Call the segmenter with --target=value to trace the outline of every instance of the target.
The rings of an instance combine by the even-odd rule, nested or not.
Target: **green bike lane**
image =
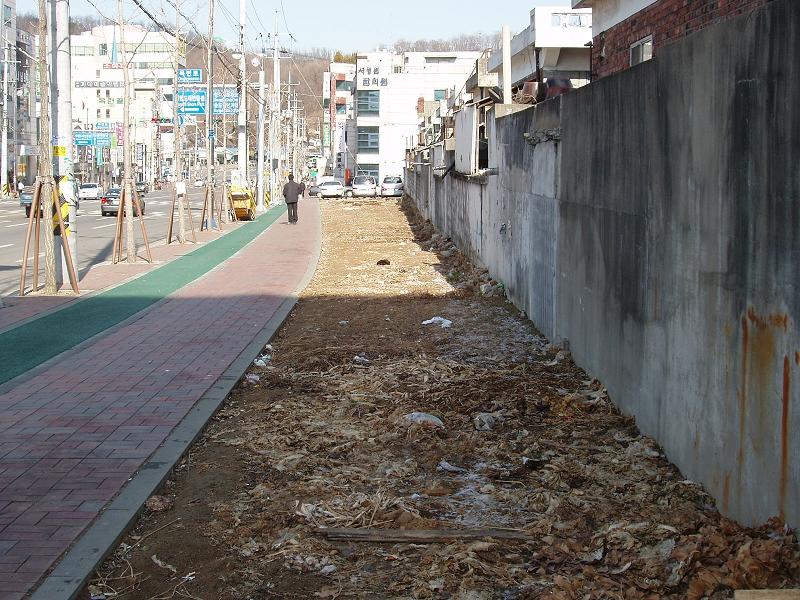
[[[232,256],[270,227],[286,209],[280,205],[269,209],[266,213],[228,233],[135,279],[69,304],[0,333],[0,385],[32,369],[63,352],[122,322],[202,276]]]

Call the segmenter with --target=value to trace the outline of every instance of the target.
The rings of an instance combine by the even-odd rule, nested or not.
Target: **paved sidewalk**
[[[208,273],[124,322],[62,354],[43,367],[0,386],[0,600],[22,599],[133,476],[129,489],[143,473],[137,471],[162,444],[169,443],[171,433],[224,373],[230,377],[230,366],[242,355],[243,350],[268,333],[265,328],[301,285],[310,264],[316,262],[319,240],[319,214],[316,199],[305,200],[300,225],[287,225],[285,214],[250,244]],[[146,288],[141,295],[146,297],[153,290]],[[139,506],[130,508],[131,518]]]

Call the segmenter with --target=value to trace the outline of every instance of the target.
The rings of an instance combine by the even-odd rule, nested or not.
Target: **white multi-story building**
[[[356,139],[355,150],[356,164],[352,173],[371,175],[379,179],[389,175],[401,175],[405,164],[405,152],[408,138],[418,135],[420,120],[425,112],[426,104],[458,95],[476,64],[480,52],[410,52],[399,54],[387,52],[357,54],[355,82]]]
[[[324,111],[323,120],[323,157],[327,159],[328,168],[333,176],[344,180],[348,169],[352,171],[352,167],[355,161],[352,153],[354,145],[354,100],[353,91],[356,65],[348,63],[331,63],[329,71],[324,74],[323,81],[323,105]]]
[[[81,134],[76,135],[77,154],[75,161],[77,178],[85,180],[118,181],[122,161],[124,80],[123,60],[129,61],[132,88],[130,111],[135,142],[132,160],[141,178],[151,181],[172,167],[174,149],[171,118],[173,113],[173,83],[175,64],[175,38],[161,32],[152,32],[134,25],[125,26],[125,48],[122,47],[120,27],[111,25],[95,27],[90,31],[71,36],[73,130],[78,131],[93,131],[94,144],[86,145],[79,141]],[[178,67],[185,66],[185,49],[181,48]]]

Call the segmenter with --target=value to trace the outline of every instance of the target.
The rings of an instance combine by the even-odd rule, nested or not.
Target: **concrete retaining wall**
[[[749,524],[780,514],[793,526],[800,525],[800,190],[800,65],[790,58],[800,43],[800,11],[791,8],[792,0],[777,0],[756,13],[715,26],[661,50],[656,59],[539,106],[490,120],[489,166],[500,170],[481,183],[450,175],[440,180],[428,167],[407,174],[407,189],[427,216],[506,284],[512,299],[552,340],[568,339],[576,361],[608,386],[612,399],[658,442],[688,478],[700,480],[716,498],[721,511]]]

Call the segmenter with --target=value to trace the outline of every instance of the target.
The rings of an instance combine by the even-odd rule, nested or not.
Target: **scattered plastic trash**
[[[252,383],[256,383],[260,381],[260,376],[256,374],[250,373],[246,373],[246,378],[247,382]]]
[[[456,466],[442,459],[437,466],[437,470],[443,471],[451,473],[462,473],[466,472],[466,469]]]
[[[501,423],[505,420],[501,413],[497,412],[492,413],[479,413],[474,416],[473,420],[474,426],[477,431],[491,431],[496,425]]]
[[[439,418],[431,414],[422,412],[414,412],[405,414],[403,418],[413,423],[436,428],[445,428],[443,421]]]
[[[347,320],[341,320],[337,323],[341,326],[347,326],[349,323],[349,321]]]
[[[257,367],[264,368],[268,365],[267,364],[261,357],[257,358],[253,361],[253,365]]]
[[[354,364],[362,366],[369,366],[372,362],[362,353],[354,356],[353,361]]]
[[[335,565],[329,564],[330,565],[326,565],[320,569],[320,573],[323,575],[328,575],[333,573],[337,571],[337,567]]]
[[[433,325],[431,324],[439,325],[443,328],[450,328],[452,325],[452,321],[445,318],[438,316],[432,318],[422,322],[423,325]]]
[[[173,574],[177,574],[177,569],[172,565],[158,558],[154,553],[151,557],[152,562],[158,566],[164,569],[171,571]]]

